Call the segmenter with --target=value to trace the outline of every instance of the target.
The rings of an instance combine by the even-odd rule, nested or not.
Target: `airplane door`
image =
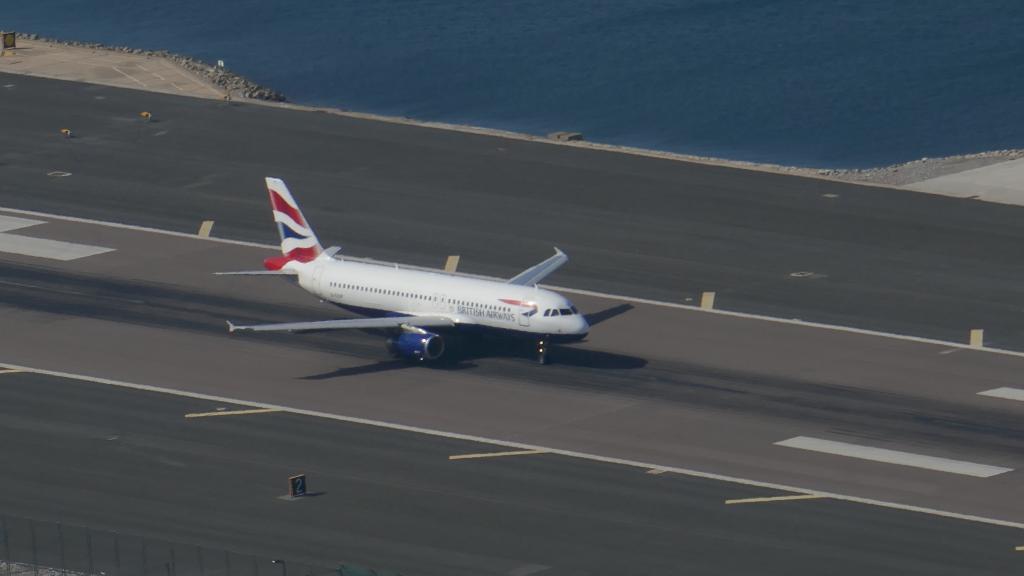
[[[527,327],[530,325],[530,317],[537,308],[532,308],[528,310],[520,310],[517,312],[518,322],[520,326]]]

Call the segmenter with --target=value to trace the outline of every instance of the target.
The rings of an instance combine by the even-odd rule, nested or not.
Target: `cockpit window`
[[[560,311],[561,315],[563,315],[567,316],[572,315],[573,311],[567,308],[565,309],[561,309]]]
[[[579,313],[578,309],[574,306],[572,306],[570,307],[574,315]]]
[[[551,309],[551,316],[558,316],[559,314],[559,310],[557,309]]]

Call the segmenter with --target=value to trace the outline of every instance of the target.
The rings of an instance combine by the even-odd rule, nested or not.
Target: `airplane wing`
[[[455,322],[451,318],[436,316],[411,316],[404,316],[317,321],[239,326],[227,321],[229,332],[240,330],[263,331],[306,331],[348,329],[395,328],[405,325],[417,327],[447,327],[454,326]]]
[[[542,262],[529,268],[507,281],[508,284],[528,286],[536,284],[559,268],[568,261],[568,256],[556,247],[555,250],[556,254]]]

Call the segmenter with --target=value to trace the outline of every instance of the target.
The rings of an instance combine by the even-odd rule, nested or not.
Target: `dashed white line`
[[[775,445],[884,463],[925,469],[982,478],[986,478],[1013,471],[1013,469],[906,452],[803,436],[799,436],[775,443]]]
[[[535,450],[568,457],[646,469],[659,469],[682,475],[773,489],[784,492],[812,494],[827,498],[881,507],[1012,528],[1024,529],[1024,523],[1000,519],[835,493],[684,468],[555,448],[402,424],[252,401],[128,382],[105,378],[36,368],[0,361],[0,368],[16,369],[41,374],[138,390],[161,393],[228,404],[278,410],[283,412],[427,435],[469,441],[521,450]]]
[[[983,396],[1020,401],[1024,402],[1024,389],[1021,389],[1009,387],[1002,387],[980,392],[977,394]]]

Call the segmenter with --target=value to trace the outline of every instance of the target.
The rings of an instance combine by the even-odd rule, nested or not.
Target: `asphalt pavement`
[[[5,121],[0,156],[0,205],[192,232],[206,219],[215,220],[214,235],[263,242],[275,242],[262,181],[267,174],[286,178],[325,245],[341,244],[347,253],[438,267],[448,254],[461,254],[463,270],[509,277],[548,255],[555,244],[570,253],[572,263],[551,279],[552,284],[680,302],[711,290],[723,308],[962,341],[971,328],[984,328],[992,346],[1023,347],[1020,296],[1024,270],[1017,247],[1024,243],[1021,208],[912,192],[698,164],[255,105],[233,104],[109,87],[3,74],[0,109]],[[75,137],[65,140],[58,130],[72,127]],[[151,123],[138,118],[142,110],[154,113]]]
[[[29,373],[0,373],[0,438],[5,464],[0,470],[0,510],[44,520],[98,527],[115,527],[122,535],[150,538],[150,566],[160,572],[156,540],[288,560],[294,568],[355,563],[412,575],[607,574],[850,574],[1005,575],[1018,571],[1024,558],[1012,549],[1021,542],[1017,530],[829,500],[782,501],[725,504],[725,500],[779,496],[778,492],[543,454],[452,460],[449,456],[496,453],[494,446],[278,413],[184,417],[246,408],[207,401],[110,387]],[[314,496],[300,501],[281,500],[289,474],[305,473]],[[176,573],[186,575],[192,548],[179,546]],[[207,552],[206,564],[213,574],[222,557]],[[137,552],[123,541],[124,557]],[[235,559],[236,571],[250,568]],[[277,569],[266,563],[263,574]]]

